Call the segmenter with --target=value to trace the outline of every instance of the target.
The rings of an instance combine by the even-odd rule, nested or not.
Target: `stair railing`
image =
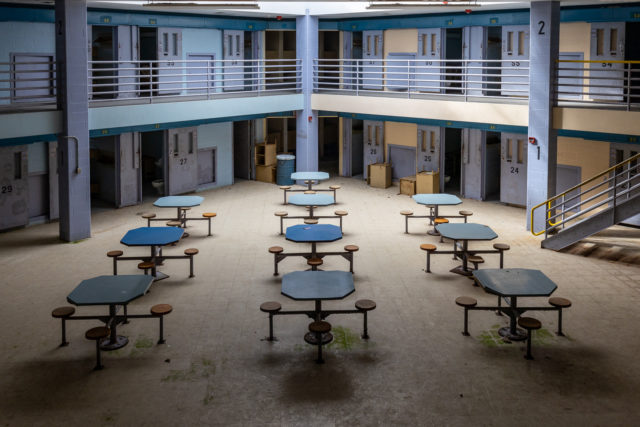
[[[630,198],[634,191],[640,189],[640,169],[638,165],[640,154],[636,154],[628,159],[615,165],[600,173],[535,206],[531,210],[531,231],[533,235],[538,236],[544,234],[545,238],[551,233],[559,231],[577,221],[585,218],[587,214],[605,205],[609,205],[614,209],[614,218],[616,206],[621,200]],[[534,228],[534,216],[537,210],[545,206],[545,228],[537,232]],[[574,190],[578,193],[570,196]],[[590,184],[587,189],[582,188]],[[581,209],[589,203],[588,207]]]

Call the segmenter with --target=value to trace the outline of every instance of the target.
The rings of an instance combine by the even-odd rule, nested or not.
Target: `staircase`
[[[640,169],[638,165],[640,153],[563,192],[532,208],[531,213],[531,233],[537,236],[544,234],[545,239],[541,243],[541,247],[556,250],[560,250],[587,237],[611,226],[624,221],[640,213]],[[534,228],[534,215],[545,215],[545,229],[537,231]]]

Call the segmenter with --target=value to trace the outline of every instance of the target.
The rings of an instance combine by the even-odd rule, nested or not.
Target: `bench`
[[[279,275],[278,270],[278,263],[285,259],[286,257],[295,256],[303,257],[307,260],[307,264],[311,266],[313,271],[317,270],[317,267],[323,263],[312,265],[318,261],[313,261],[313,263],[308,263],[313,259],[310,252],[285,253],[283,248],[280,246],[273,246],[268,248],[268,252],[274,255],[274,271],[273,275],[275,276]],[[336,252],[317,252],[315,257],[321,261],[326,256],[341,256],[350,262],[350,272],[354,274],[353,265],[353,254],[359,250],[359,247],[355,245],[344,245],[344,251]]]
[[[348,212],[343,210],[336,210],[333,215],[313,215],[313,217],[308,215],[304,216],[290,216],[287,211],[278,211],[274,212],[274,216],[279,217],[280,227],[280,235],[284,235],[284,219],[302,219],[305,224],[318,224],[320,219],[338,219],[341,231],[343,231],[343,217],[348,215]],[[307,206],[307,212],[309,209]]]
[[[217,216],[217,214],[213,212],[207,212],[203,213],[201,218],[187,217],[187,213],[192,207],[181,207],[180,209],[179,218],[158,218],[155,213],[144,213],[140,216],[144,219],[147,219],[147,226],[151,226],[151,221],[167,221],[165,225],[170,226],[186,228],[188,221],[198,221],[202,220],[208,222],[208,236],[212,236],[211,229],[211,220]],[[185,232],[183,237],[188,237],[189,234]]]
[[[154,317],[159,317],[159,339],[157,344],[164,344],[165,340],[163,334],[163,320],[164,316],[172,312],[172,306],[168,304],[157,304],[152,306],[150,310],[150,314]]]
[[[437,219],[435,216],[433,206],[426,206],[429,210],[429,214],[425,215],[415,215],[412,210],[403,210],[399,213],[405,217],[405,234],[408,234],[408,221],[410,218],[414,218],[429,219],[431,226],[438,218],[442,219],[463,218],[465,223],[467,222],[467,217],[473,214],[471,211],[459,211],[459,215],[440,215]],[[430,233],[435,232],[435,228],[429,231],[429,235]],[[433,235],[439,235],[438,233]]]

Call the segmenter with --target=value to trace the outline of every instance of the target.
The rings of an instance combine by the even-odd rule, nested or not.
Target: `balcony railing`
[[[9,105],[15,108],[41,106],[51,108],[56,105],[56,76],[55,72],[56,64],[45,56],[25,56],[25,57],[11,62],[0,62],[0,106]]]

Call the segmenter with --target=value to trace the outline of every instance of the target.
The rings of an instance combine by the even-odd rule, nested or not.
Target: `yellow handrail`
[[[631,162],[640,158],[640,153],[639,153],[613,166],[598,174],[567,190],[531,208],[531,226],[530,230],[534,236],[538,236],[544,233],[546,229],[544,229],[539,232],[534,232],[534,211],[540,207],[546,204],[547,208],[546,222],[551,226],[556,226],[562,221],[554,222],[556,223],[551,222],[551,218],[549,210],[551,209],[551,202],[581,187],[586,184],[595,180]]]

